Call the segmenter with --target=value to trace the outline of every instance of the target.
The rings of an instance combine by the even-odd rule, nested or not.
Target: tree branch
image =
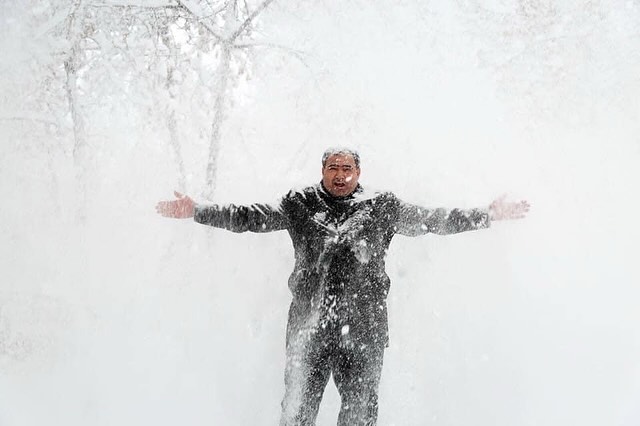
[[[15,115],[11,116],[0,116],[0,121],[18,121],[35,122],[40,123],[46,125],[58,127],[59,123],[48,119],[37,117],[26,115]]]
[[[196,19],[197,22],[201,25],[215,37],[218,42],[225,42],[224,38],[217,33],[214,28],[209,25],[198,15],[191,9],[187,6],[183,0],[176,0],[178,5],[185,10]]]
[[[106,1],[99,3],[91,3],[86,5],[87,7],[102,8],[124,8],[147,9],[151,9],[151,10],[179,8],[180,7],[177,1],[168,0],[164,1],[158,1],[151,4],[137,4],[125,1]]]
[[[232,48],[238,49],[261,48],[272,48],[282,50],[289,54],[295,56],[305,67],[310,68],[305,59],[305,56],[303,51],[293,49],[286,46],[281,45],[273,43],[243,43],[239,44],[234,44]]]
[[[233,43],[246,29],[258,15],[268,7],[274,0],[265,0],[261,5],[257,7],[255,11],[248,17],[232,35],[229,39],[229,42]]]

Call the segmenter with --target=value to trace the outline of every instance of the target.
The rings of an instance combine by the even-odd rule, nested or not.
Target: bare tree
[[[251,65],[253,49],[260,46],[280,47],[259,42],[259,35],[255,31],[259,16],[275,0],[169,0],[146,2],[127,0],[49,0],[46,7],[34,7],[32,14],[39,38],[48,41],[32,55],[49,56],[40,66],[42,72],[37,74],[45,90],[37,90],[38,105],[44,105],[40,119],[56,124],[69,141],[68,149],[75,172],[79,197],[77,208],[81,217],[86,202],[88,179],[102,146],[93,139],[101,135],[95,131],[95,125],[105,121],[96,121],[119,101],[126,110],[148,109],[147,122],[161,121],[167,130],[167,140],[174,158],[180,187],[186,187],[185,142],[197,146],[193,141],[182,141],[180,127],[189,122],[193,127],[205,126],[202,133],[207,153],[203,160],[204,196],[211,198],[215,190],[219,156],[225,121],[234,99],[234,91],[243,72]],[[198,100],[212,107],[190,115],[177,112],[185,110],[186,103],[196,105]],[[158,80],[158,70],[162,70],[164,77]],[[43,0],[33,0],[33,4],[44,4]],[[204,63],[212,72],[201,69]],[[150,106],[149,99],[157,99]]]
[[[168,57],[166,63],[166,78],[165,87],[168,95],[171,101],[167,107],[166,118],[166,123],[169,134],[169,139],[178,171],[178,188],[183,191],[186,190],[186,175],[184,161],[182,154],[175,107],[174,102],[176,95],[177,87],[175,74],[177,73],[178,65],[178,44],[167,25],[159,31],[161,31],[161,37],[162,41],[168,50]]]
[[[232,71],[232,64],[235,58],[234,52],[246,49],[248,45],[242,42],[243,37],[250,38],[255,20],[274,0],[265,0],[258,4],[252,12],[249,9],[247,3],[243,1],[245,8],[240,7],[238,0],[229,0],[223,3],[216,8],[211,8],[209,17],[201,15],[190,6],[186,1],[178,0],[178,2],[214,38],[221,51],[220,60],[217,66],[215,84],[215,93],[206,171],[204,197],[213,199],[216,183],[216,176],[221,142],[222,126],[226,118],[233,76]],[[223,25],[216,27],[215,23],[221,21]]]
[[[75,0],[66,19],[66,37],[69,43],[69,47],[64,60],[65,80],[65,86],[73,130],[73,156],[77,179],[79,201],[78,206],[79,219],[84,220],[87,192],[86,183],[86,176],[89,165],[87,164],[88,156],[87,137],[85,131],[85,121],[80,108],[78,85],[78,75],[81,65],[82,48],[81,44],[85,34],[82,19],[82,0]]]

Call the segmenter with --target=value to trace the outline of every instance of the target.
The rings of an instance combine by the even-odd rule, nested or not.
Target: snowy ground
[[[514,60],[511,52],[501,51],[502,41],[482,26],[481,12],[433,6],[422,21],[408,5],[387,11],[346,6],[338,16],[319,6],[315,17],[290,17],[279,7],[269,12],[274,24],[262,29],[285,43],[311,52],[308,67],[299,65],[283,72],[265,58],[255,80],[228,116],[220,161],[217,202],[242,202],[273,200],[291,187],[315,183],[320,179],[320,154],[329,145],[350,145],[362,151],[362,184],[394,191],[404,200],[428,206],[480,207],[502,193],[529,200],[534,208],[525,221],[495,224],[490,230],[445,237],[395,238],[388,257],[391,347],[387,350],[381,387],[380,426],[439,425],[541,426],[589,425],[636,426],[640,421],[640,329],[637,213],[640,151],[639,8],[635,2],[613,2],[559,26],[558,43],[552,56],[559,64],[553,74],[537,63],[536,48],[523,44],[521,58],[500,69],[495,63]],[[237,235],[155,215],[154,204],[171,196],[177,176],[161,129],[152,129],[124,110],[95,120],[94,142],[103,142],[88,181],[89,194],[84,222],[77,222],[73,175],[67,156],[43,149],[48,141],[34,138],[28,124],[0,121],[0,425],[276,425],[283,388],[284,329],[290,296],[285,283],[294,263],[287,233]],[[197,197],[203,190],[197,149],[186,149],[189,173],[186,190]],[[339,403],[334,386],[329,384],[317,425],[334,425]]]

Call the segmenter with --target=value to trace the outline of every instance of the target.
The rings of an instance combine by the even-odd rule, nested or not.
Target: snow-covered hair
[[[325,167],[327,159],[332,156],[338,154],[345,155],[349,155],[353,157],[356,167],[360,169],[360,158],[358,152],[352,149],[348,148],[339,148],[333,147],[335,148],[328,148],[324,153],[322,157],[322,166]]]

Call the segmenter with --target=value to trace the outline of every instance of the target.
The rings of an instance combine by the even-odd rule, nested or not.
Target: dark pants
[[[280,426],[314,426],[324,390],[332,373],[341,399],[341,406],[337,426],[376,426],[378,407],[378,388],[383,361],[384,345],[363,339],[354,339],[345,327],[327,326],[326,328],[297,333],[287,341],[287,359],[285,375],[285,394],[282,404],[282,415]]]

